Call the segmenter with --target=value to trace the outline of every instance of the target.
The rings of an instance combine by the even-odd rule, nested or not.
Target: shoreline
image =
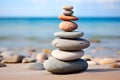
[[[119,73],[120,75],[120,68],[111,68],[111,66],[112,64],[97,65],[96,63],[90,63],[95,65],[89,65],[88,69],[86,71],[78,73],[72,74],[60,75],[52,74],[45,70],[29,70],[24,67],[30,63],[24,63],[26,64],[21,63],[9,64],[4,63],[8,66],[6,67],[0,67],[0,79],[3,80],[89,80],[119,80],[120,78]],[[90,44],[92,45],[87,49],[85,49],[85,54],[90,56],[86,58],[92,57],[91,56],[95,58],[106,58],[111,57],[115,59],[116,58],[120,58],[120,45],[118,43],[120,42],[119,39],[107,39],[103,40],[101,38],[99,43],[94,42]],[[14,46],[13,47],[10,46],[9,48],[5,47],[3,47],[4,50],[5,48],[7,52],[12,51],[18,54],[21,53],[19,54],[29,55],[30,51],[34,50],[37,52],[32,52],[33,54],[42,53],[42,49],[43,51],[46,47],[49,51],[50,50],[54,49],[50,43],[49,46],[51,47],[42,46],[39,42],[35,44],[37,44],[41,45],[41,47],[34,44],[34,42],[29,44],[27,43],[27,47],[24,46],[25,44],[20,47],[19,46],[17,47],[13,45],[14,42],[10,44]],[[2,47],[0,47],[1,48],[2,50]],[[47,43],[46,45],[48,45]],[[120,62],[119,63],[120,65]]]
[[[45,70],[28,70],[23,67],[28,64],[7,64],[7,67],[1,68],[0,69],[0,76],[1,80],[67,80],[65,79],[71,80],[75,79],[76,80],[89,80],[87,79],[92,80],[119,80],[120,78],[119,73],[120,75],[120,69],[113,69],[109,68],[109,65],[99,65],[89,66],[88,70],[84,72],[74,74],[60,75],[52,74]]]
[[[120,39],[99,39],[95,40],[99,42],[92,42],[89,48],[88,48],[84,50],[86,53],[86,55],[91,55],[95,57],[118,57],[119,59],[120,55],[120,45],[117,43],[120,43]],[[25,40],[19,41],[21,40],[15,41],[10,40],[12,41],[7,40],[9,41],[3,41],[1,42],[0,40],[0,50],[3,49],[5,49],[9,51],[13,51],[13,52],[15,51],[17,53],[25,53],[26,50],[34,49],[38,52],[40,52],[38,53],[42,52],[43,49],[49,49],[53,50],[56,49],[52,46],[51,42],[52,40],[46,43],[47,42],[42,43],[44,42],[36,41],[38,42],[34,41],[29,41]]]

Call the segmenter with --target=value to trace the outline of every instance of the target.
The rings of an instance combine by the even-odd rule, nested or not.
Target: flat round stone
[[[74,32],[57,32],[53,34],[57,37],[64,38],[71,38],[72,39],[81,37],[85,34],[84,33],[79,31],[80,32],[76,31],[72,31]]]
[[[0,69],[2,67],[6,67],[7,65],[3,63],[0,63]]]
[[[72,15],[73,16],[67,16],[63,14],[59,16],[59,19],[66,21],[68,21],[75,20],[73,21],[79,20],[77,17]]]
[[[53,50],[51,54],[52,56],[60,60],[67,61],[73,60],[80,59],[80,56],[81,58],[84,54],[84,51],[83,50],[77,51],[64,51],[60,50],[56,49],[58,50]]]
[[[55,58],[51,57],[46,61],[44,62],[44,66],[46,70],[52,73],[57,74],[67,74],[81,72],[86,70],[88,66],[87,62],[85,60],[81,59],[70,61],[61,61]]]
[[[90,43],[90,42],[84,39],[80,38],[78,39],[73,39],[75,40],[71,39],[55,39],[52,41],[52,45],[57,48],[61,50],[72,50],[70,51],[75,50],[79,50],[89,47]]]
[[[73,6],[64,6],[63,9],[66,10],[72,10],[73,8]]]
[[[63,14],[67,16],[71,16],[73,13],[73,11],[63,11]]]
[[[44,68],[43,63],[37,62],[39,63],[32,63],[26,66],[25,67],[25,68],[33,70],[44,70]]]
[[[60,29],[67,32],[70,32],[77,29],[78,27],[79,26],[75,23],[70,21],[64,21],[60,23],[59,26]]]

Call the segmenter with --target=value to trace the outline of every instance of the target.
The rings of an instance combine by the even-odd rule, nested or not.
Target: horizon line
[[[59,18],[57,17],[0,17],[1,18],[22,18],[20,19],[25,18],[37,18],[35,19],[40,18]],[[116,17],[111,17],[113,16],[109,17],[105,17],[103,16],[99,17],[95,16],[97,17],[92,16],[94,17],[90,16],[92,17],[80,17],[80,16],[77,18],[120,18],[120,16]]]

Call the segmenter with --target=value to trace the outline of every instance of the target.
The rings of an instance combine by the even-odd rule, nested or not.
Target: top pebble
[[[64,6],[63,9],[69,11],[71,11],[73,8],[73,6]]]

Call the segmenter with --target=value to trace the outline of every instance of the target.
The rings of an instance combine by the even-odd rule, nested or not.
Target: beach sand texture
[[[120,75],[119,77],[120,71],[120,69],[114,69],[110,68],[110,65],[99,65],[89,66],[88,70],[84,72],[80,73],[72,74],[60,75],[52,74],[48,72],[45,70],[31,70],[25,69],[25,66],[29,64],[7,64],[7,67],[1,68],[0,69],[0,80],[120,80]]]

